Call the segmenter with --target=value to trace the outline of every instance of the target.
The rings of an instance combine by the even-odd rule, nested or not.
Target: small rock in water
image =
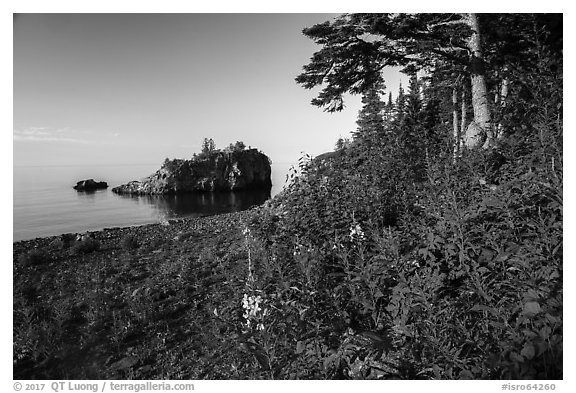
[[[108,187],[107,183],[103,181],[99,182],[94,181],[94,179],[88,179],[86,180],[82,180],[78,182],[77,183],[73,188],[78,191],[91,191],[99,189],[104,189]]]

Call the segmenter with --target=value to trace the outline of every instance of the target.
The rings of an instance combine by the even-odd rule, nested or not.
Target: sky
[[[332,150],[338,137],[347,137],[355,128],[358,111],[361,107],[360,96],[347,97],[344,112],[330,114],[310,104],[320,89],[306,90],[294,80],[319,46],[302,34],[302,29],[333,18],[336,14],[15,14],[13,26],[13,161],[14,166],[40,165],[159,164],[166,158],[189,158],[200,149],[203,138],[213,138],[219,149],[241,140],[248,146],[256,147],[277,163],[294,163],[304,153],[315,155]],[[395,94],[401,74],[394,70],[385,70],[384,77],[390,90]]]

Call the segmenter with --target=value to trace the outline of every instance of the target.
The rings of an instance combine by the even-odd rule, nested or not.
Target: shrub
[[[98,240],[91,238],[87,238],[76,242],[72,245],[71,251],[73,255],[77,255],[86,254],[99,250],[100,246],[100,242]]]
[[[46,264],[52,261],[52,257],[50,255],[46,250],[35,248],[19,256],[19,261],[22,265],[29,266],[34,266]]]
[[[252,335],[275,378],[295,378],[518,379],[562,379],[563,330],[562,257],[562,126],[559,113],[561,101],[546,109],[539,108],[537,99],[510,124],[528,124],[518,129],[509,128],[514,137],[501,140],[496,150],[465,151],[459,161],[453,162],[449,149],[438,149],[426,165],[426,179],[415,175],[401,153],[383,146],[376,149],[356,143],[320,159],[302,158],[297,175],[286,190],[259,211],[251,225],[251,245],[260,244],[264,271],[256,272],[254,285],[271,307],[262,331]],[[533,95],[550,96],[535,86]],[[558,91],[555,80],[545,88]]]

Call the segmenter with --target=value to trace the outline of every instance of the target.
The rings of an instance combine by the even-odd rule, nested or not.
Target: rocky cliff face
[[[217,152],[190,160],[178,160],[166,161],[162,167],[155,173],[139,181],[135,181],[113,188],[112,191],[119,194],[170,194],[213,191],[229,191],[253,189],[265,189],[271,187],[271,170],[270,161],[268,157],[256,149],[250,149],[241,151],[229,152]]]

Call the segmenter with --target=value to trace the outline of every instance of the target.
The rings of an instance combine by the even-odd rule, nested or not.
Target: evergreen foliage
[[[354,133],[356,139],[361,139],[365,141],[369,141],[376,138],[378,134],[384,132],[384,125],[383,112],[385,108],[385,104],[381,100],[381,96],[385,85],[380,77],[377,82],[363,94],[362,102],[363,106],[359,113],[357,122],[358,128],[355,134]]]
[[[229,153],[235,152],[239,152],[245,150],[246,147],[243,141],[238,141],[234,144],[231,143],[225,150],[227,152],[231,152]]]
[[[207,156],[216,151],[215,141],[211,138],[204,138],[202,145],[202,147],[201,154]]]

